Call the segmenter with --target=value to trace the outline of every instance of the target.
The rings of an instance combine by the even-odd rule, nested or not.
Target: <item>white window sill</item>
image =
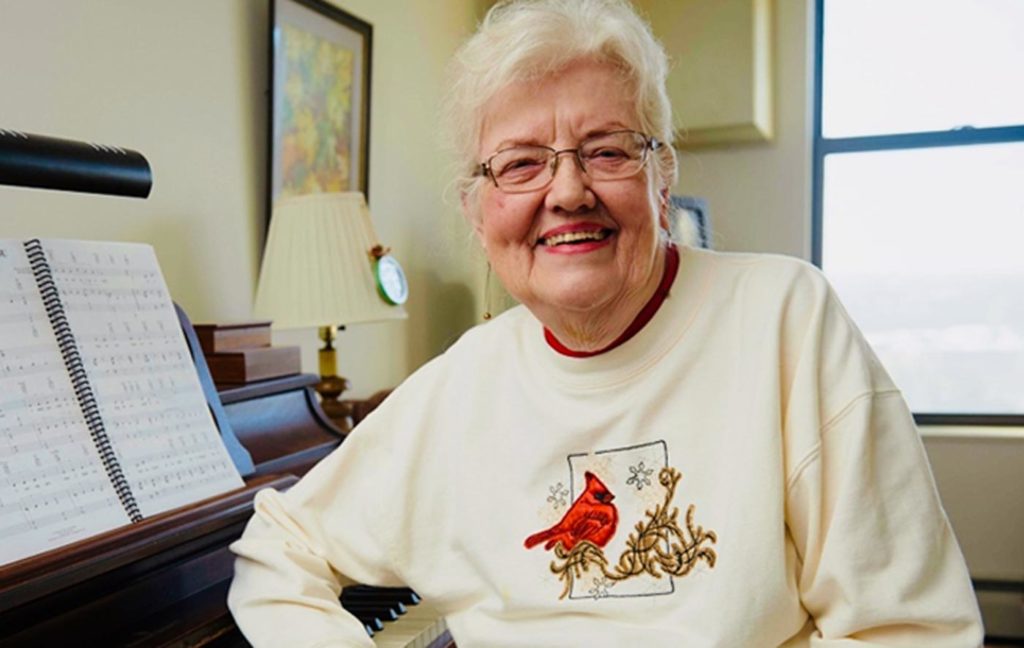
[[[923,438],[952,438],[978,440],[991,439],[997,440],[1012,439],[1018,439],[1024,442],[1024,427],[1012,426],[990,426],[950,425],[919,425],[919,430]]]

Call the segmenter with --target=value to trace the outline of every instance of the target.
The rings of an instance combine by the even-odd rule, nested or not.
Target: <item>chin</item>
[[[571,283],[548,292],[536,300],[549,309],[574,313],[582,313],[603,306],[607,301],[612,292],[605,288],[601,288],[592,281],[582,285]]]

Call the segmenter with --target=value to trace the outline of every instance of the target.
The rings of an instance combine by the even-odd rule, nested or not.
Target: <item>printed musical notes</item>
[[[225,449],[211,417],[152,247],[134,244],[48,240],[34,246],[17,241],[0,241],[0,533],[0,565],[128,523],[133,517],[154,515],[243,485]]]
[[[130,521],[106,476],[82,414],[39,293],[32,278],[27,257],[20,242],[0,241],[0,359],[0,538],[0,564],[30,556],[45,548],[84,538]]]

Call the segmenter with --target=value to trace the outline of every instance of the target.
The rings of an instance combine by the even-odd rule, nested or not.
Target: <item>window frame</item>
[[[830,138],[825,138],[822,133],[823,83],[824,16],[826,0],[815,0],[812,133],[812,204],[811,245],[812,263],[822,269],[823,217],[823,181],[824,159],[828,154],[964,146],[985,144],[1024,142],[1024,124],[995,127],[959,127],[951,130]],[[913,412],[917,424],[932,425],[975,425],[1024,426],[1024,412],[1017,414],[955,413],[925,413]]]

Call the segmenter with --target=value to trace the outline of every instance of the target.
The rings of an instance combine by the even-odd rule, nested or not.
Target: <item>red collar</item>
[[[666,251],[666,260],[665,267],[661,281],[655,292],[624,332],[606,347],[595,351],[575,351],[562,344],[548,328],[544,328],[545,339],[549,346],[562,355],[578,358],[592,357],[604,353],[621,345],[638,333],[654,316],[669,294],[671,286],[677,274],[679,265],[679,252],[674,244],[668,244]]]

